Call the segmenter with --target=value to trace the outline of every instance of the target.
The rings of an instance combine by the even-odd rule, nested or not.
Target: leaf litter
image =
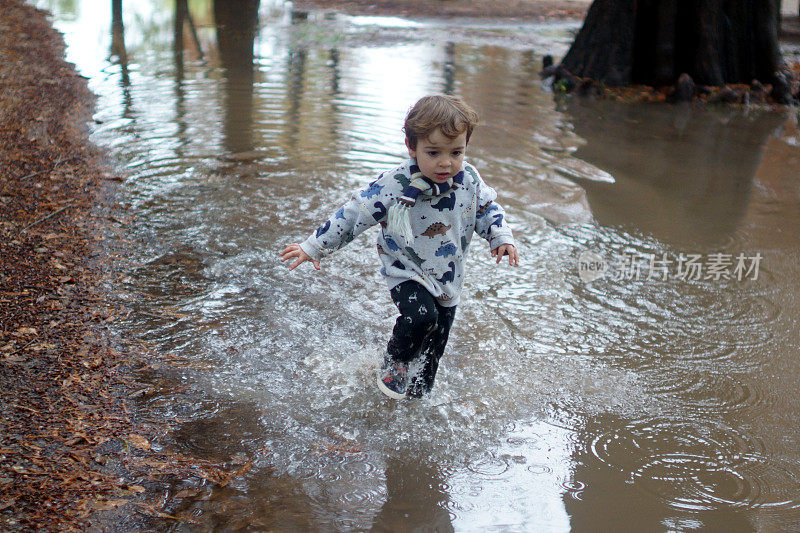
[[[74,66],[64,61],[65,46],[61,35],[47,22],[46,13],[18,0],[0,2],[0,157],[0,531],[33,530],[84,531],[91,523],[101,528],[116,516],[114,526],[137,529],[136,516],[193,523],[194,517],[166,512],[159,494],[165,478],[226,486],[252,469],[253,458],[236,457],[227,462],[200,459],[165,449],[159,443],[170,430],[170,421],[143,421],[133,398],[145,386],[133,377],[140,371],[157,367],[153,353],[137,340],[115,338],[108,325],[124,314],[104,292],[122,254],[109,253],[109,241],[134,217],[113,202],[113,194],[123,179],[112,175],[103,163],[103,154],[87,140],[94,97]]]

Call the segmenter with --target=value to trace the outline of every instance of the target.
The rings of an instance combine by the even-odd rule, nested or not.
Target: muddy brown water
[[[166,367],[139,401],[175,426],[164,445],[205,458],[236,463],[255,457],[254,469],[227,487],[180,479],[163,494],[163,511],[191,518],[192,522],[159,524],[164,529],[553,531],[792,530],[800,529],[799,356],[800,140],[796,112],[642,106],[554,98],[537,76],[543,53],[563,54],[578,23],[529,24],[422,21],[293,12],[281,3],[260,3],[257,24],[217,8],[218,29],[210,2],[189,2],[197,41],[188,22],[176,33],[171,2],[126,2],[112,56],[111,6],[94,2],[42,2],[66,36],[70,55],[100,97],[92,139],[109,151],[127,180],[118,201],[138,216],[127,231],[128,272],[111,291],[132,311],[118,332],[143,339],[182,364]],[[378,272],[373,229],[324,264],[320,274],[304,268],[289,274],[276,255],[285,244],[301,240],[355,189],[405,156],[400,128],[405,111],[419,96],[440,90],[461,94],[483,117],[467,154],[506,205],[524,262],[518,270],[493,264],[485,243],[476,242],[469,258],[467,285],[434,393],[422,401],[396,403],[382,397],[373,386],[373,373],[393,322],[395,312]]]

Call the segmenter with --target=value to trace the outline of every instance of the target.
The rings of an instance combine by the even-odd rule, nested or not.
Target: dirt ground
[[[97,149],[88,142],[86,125],[95,99],[72,65],[65,63],[63,37],[50,26],[44,14],[18,0],[1,0],[0,5],[0,243],[0,530],[82,530],[94,513],[123,505],[145,489],[120,479],[148,439],[139,433],[126,404],[131,369],[140,364],[122,351],[105,327],[116,317],[100,287],[110,274],[109,259],[96,253],[103,235],[121,225],[107,194],[115,179],[104,168]]]
[[[422,2],[405,0],[295,0],[294,5],[295,9],[323,9],[357,15],[399,16],[416,18],[431,17],[509,18],[535,20],[545,20],[571,18],[581,19],[585,14],[592,0],[435,0]]]
[[[165,421],[149,420],[133,398],[147,390],[146,374],[154,372],[163,359],[134,340],[115,337],[108,327],[126,311],[109,302],[109,279],[121,274],[115,266],[120,260],[119,243],[131,216],[113,202],[121,178],[112,174],[100,150],[87,139],[95,99],[82,76],[64,58],[64,39],[47,21],[46,14],[19,0],[0,0],[0,301],[0,531],[61,531],[162,529],[175,522],[192,523],[192,516],[172,516],[162,511],[164,491],[173,478],[223,486],[249,470],[251,463],[222,465],[159,448],[155,443],[171,430]]]

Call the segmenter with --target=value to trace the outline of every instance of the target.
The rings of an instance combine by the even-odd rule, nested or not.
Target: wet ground
[[[800,481],[798,333],[800,183],[797,176],[800,142],[795,111],[624,105],[586,100],[556,100],[537,77],[543,54],[563,55],[579,22],[521,23],[434,21],[292,12],[280,4],[261,3],[257,21],[202,2],[190,3],[192,23],[173,25],[174,13],[155,1],[127,6],[113,39],[111,6],[43,1],[66,36],[70,56],[100,96],[93,140],[109,151],[127,180],[118,202],[138,217],[129,227],[123,282],[109,287],[131,313],[118,330],[168,355],[138,401],[175,428],[159,445],[231,464],[254,460],[253,469],[227,486],[180,479],[163,490],[162,511],[183,520],[163,522],[165,528],[401,529],[510,530],[792,530],[800,527]],[[403,157],[402,118],[418,96],[437,91],[459,93],[483,116],[467,154],[506,205],[524,262],[518,270],[496,266],[480,242],[469,257],[467,286],[434,393],[421,401],[395,403],[379,395],[372,376],[394,320],[394,309],[380,278],[371,230],[324,264],[320,274],[304,268],[289,274],[276,255],[287,243],[301,240],[360,186]]]
[[[100,233],[111,231],[113,212],[103,200],[109,177],[99,163],[98,150],[88,140],[87,124],[92,116],[93,96],[72,65],[65,62],[63,36],[54,30],[43,13],[19,0],[0,2],[0,150],[0,531],[74,530],[92,510],[131,493],[110,466],[132,456],[116,446],[135,428],[124,404],[126,369],[135,362],[104,332],[103,323],[113,319],[113,308],[97,287],[109,274],[105,257],[96,255],[95,243]]]

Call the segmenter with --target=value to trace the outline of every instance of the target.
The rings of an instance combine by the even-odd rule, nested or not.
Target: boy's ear
[[[405,139],[405,144],[407,148],[409,155],[412,159],[416,157],[416,150],[411,148],[408,138]]]

